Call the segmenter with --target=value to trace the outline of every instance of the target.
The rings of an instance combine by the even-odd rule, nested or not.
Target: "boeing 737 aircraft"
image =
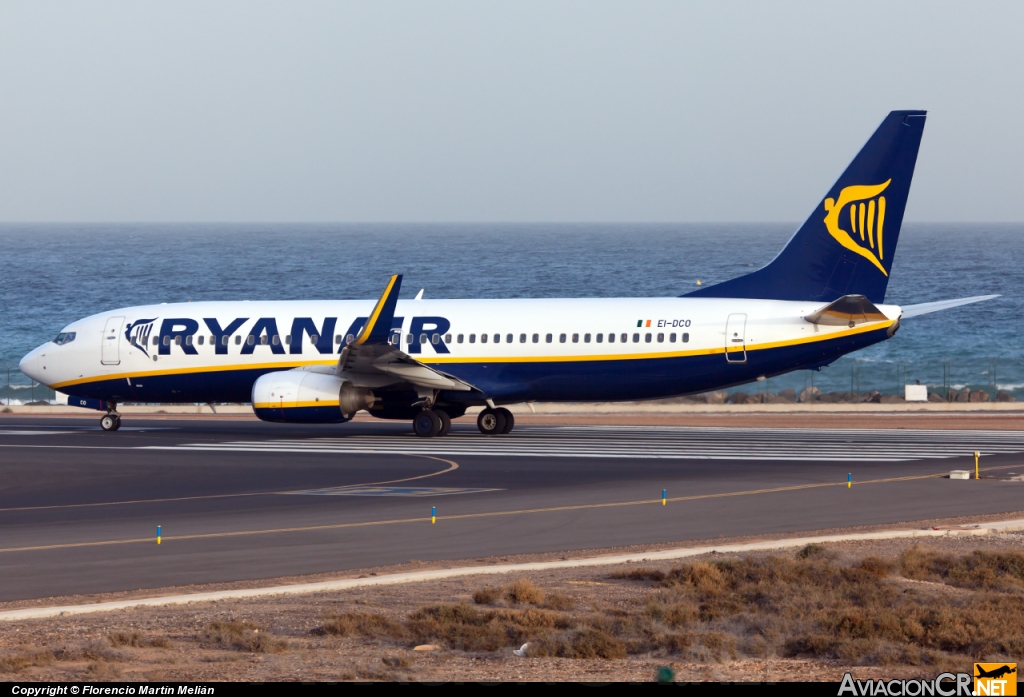
[[[983,296],[903,307],[883,304],[926,116],[924,111],[893,111],[887,117],[777,257],[753,273],[677,297],[641,298],[474,300],[398,300],[402,276],[392,276],[378,301],[199,302],[120,308],[75,321],[23,358],[19,368],[30,378],[69,395],[68,403],[105,412],[100,425],[109,432],[121,427],[116,405],[125,402],[193,403],[250,402],[260,420],[296,423],[343,423],[362,410],[382,419],[410,419],[416,434],[426,437],[448,434],[451,422],[472,406],[486,406],[477,421],[484,434],[507,434],[513,427],[513,413],[499,405],[533,401],[599,401],[652,399],[724,388],[796,370],[822,368],[846,354],[893,337],[903,319],[997,296]]]

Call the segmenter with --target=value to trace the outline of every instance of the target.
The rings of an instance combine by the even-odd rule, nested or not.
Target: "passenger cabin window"
[[[683,343],[687,343],[689,340],[689,334],[687,333],[683,333],[682,335],[682,339]]]
[[[527,336],[525,333],[521,333],[523,334],[520,334],[520,343],[526,343],[527,341]]]
[[[229,342],[229,336],[224,334],[221,338],[221,345],[227,346]],[[211,343],[215,343],[215,339],[211,336]]]
[[[182,340],[181,335],[178,335],[174,337],[174,342],[176,346],[180,346],[182,342]]]
[[[255,344],[255,339],[254,335],[249,335],[248,334],[247,339],[246,341],[247,345],[251,346]]]
[[[646,333],[645,336],[645,342],[649,344],[652,340],[652,334],[650,333]]]
[[[591,341],[591,334],[587,333],[585,334],[584,335],[584,342],[586,343],[590,343]]]
[[[596,342],[598,343],[602,343],[603,339],[603,334],[599,332],[596,336]]]
[[[609,333],[608,338],[609,343],[614,343],[615,341],[615,334],[613,333]]]
[[[320,338],[319,336],[315,334],[311,334],[310,336],[310,340],[311,344],[315,346],[319,343]]]
[[[513,335],[511,334],[507,334],[506,337],[506,343],[513,343],[514,339]]]
[[[552,333],[547,333],[545,339],[546,343],[552,343],[553,337]]]
[[[480,339],[481,343],[487,343],[488,339],[488,335],[486,334],[481,334]]]
[[[197,340],[199,345],[203,345],[205,340],[205,335],[200,335]]]
[[[275,347],[276,346],[280,345],[281,341],[280,340],[280,336],[275,334],[272,338],[272,343]]]
[[[476,342],[476,335],[471,333],[469,336],[469,343],[471,343],[471,344]]]
[[[621,343],[626,343],[627,341],[627,335],[626,333],[622,333],[620,339]]]
[[[188,335],[187,337],[186,335],[185,344],[190,347],[193,343],[193,337],[192,335]]]
[[[494,338],[494,343],[500,343],[500,334],[494,334],[493,340]]]
[[[634,333],[633,336],[633,342],[635,343],[639,343],[640,339],[640,334],[638,333]]]
[[[433,333],[431,337],[431,343],[434,345],[438,345],[440,342],[440,335],[437,333]]]
[[[406,339],[406,344],[410,344],[414,343],[414,336],[411,334],[407,334]],[[348,336],[354,338],[352,334]],[[350,343],[352,339],[350,337]]]
[[[335,344],[339,346],[342,342],[342,338],[343,339],[342,335],[335,335]]]
[[[579,341],[579,334],[575,332],[572,336],[572,342],[574,343],[578,343]]]
[[[670,343],[675,343],[677,335],[674,333],[670,333],[669,338]]]
[[[235,335],[235,344],[240,346],[242,338],[241,335]]]
[[[284,340],[284,341],[286,345],[290,345],[292,342],[292,338],[290,334],[289,335],[285,335]]]
[[[268,343],[268,335],[264,334],[260,336],[260,344],[263,345],[267,345]]]
[[[539,343],[539,334],[535,333],[532,336],[532,342],[535,343]]]
[[[428,341],[428,337],[426,333],[421,333],[420,338],[419,340],[420,344],[426,344]]]
[[[170,337],[165,335],[163,338],[163,345],[165,346],[169,346],[170,344]]]
[[[462,334],[458,334],[457,337],[457,343],[461,344],[464,343],[464,335]]]
[[[559,342],[561,343],[565,343],[566,341],[566,335],[567,334],[563,333],[559,335]]]
[[[657,336],[657,340],[659,343],[663,343],[665,337],[664,333],[658,333]]]
[[[152,340],[152,345],[156,346],[159,342],[159,336],[154,336]]]

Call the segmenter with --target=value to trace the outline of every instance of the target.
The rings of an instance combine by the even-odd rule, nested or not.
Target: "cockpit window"
[[[75,332],[61,332],[54,341],[57,345],[61,345],[69,343],[75,340],[76,334]]]

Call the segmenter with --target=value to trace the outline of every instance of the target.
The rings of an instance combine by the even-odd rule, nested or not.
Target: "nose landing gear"
[[[109,401],[104,404],[108,412],[100,419],[100,425],[102,430],[106,432],[117,431],[121,426],[121,416],[116,412],[117,404]]]

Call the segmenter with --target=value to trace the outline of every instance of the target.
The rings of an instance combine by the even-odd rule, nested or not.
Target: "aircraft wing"
[[[925,303],[906,306],[901,307],[903,311],[902,318],[904,319],[926,314],[955,307],[989,300],[1000,297],[1000,295],[986,295]]]
[[[402,275],[391,276],[389,283],[359,335],[341,351],[335,374],[349,378],[355,385],[377,386],[402,382],[424,388],[463,391],[472,391],[476,388],[454,376],[442,372],[415,360],[392,343],[392,323],[401,284]]]

